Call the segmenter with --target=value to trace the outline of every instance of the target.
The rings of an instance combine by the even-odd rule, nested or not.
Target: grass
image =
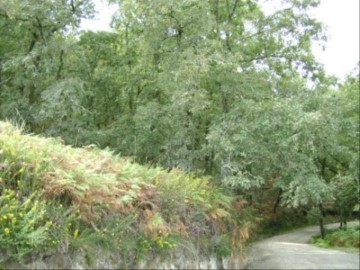
[[[223,255],[224,250],[234,250],[242,246],[249,237],[249,223],[244,220],[242,215],[244,204],[241,200],[236,200],[206,178],[199,178],[176,169],[169,172],[161,168],[150,168],[136,164],[131,159],[118,156],[107,150],[101,150],[91,145],[83,148],[75,148],[65,145],[58,139],[23,134],[22,130],[6,122],[0,121],[0,247],[6,255],[4,260],[20,259],[30,254],[55,254],[57,250],[85,249],[90,252],[100,246],[109,250],[115,250],[128,262],[127,267],[148,254],[165,251],[176,248],[178,243],[188,242],[194,244],[205,243],[202,248],[214,251],[211,238],[222,239],[216,249]]]
[[[323,239],[322,240],[320,236],[316,236],[312,239],[312,243],[320,247],[327,248],[339,247],[344,248],[354,248],[359,249],[360,247],[360,226],[352,226],[354,227],[343,228],[345,229],[340,229],[326,230],[325,233],[325,238]]]

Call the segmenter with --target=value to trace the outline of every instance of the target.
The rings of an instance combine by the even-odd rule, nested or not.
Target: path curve
[[[338,250],[321,248],[315,246],[307,243],[311,240],[312,236],[319,234],[319,226],[313,226],[303,229],[297,230],[284,234],[275,236],[255,243],[250,247],[246,257],[247,257],[246,265],[245,269],[360,269],[359,253],[351,253]],[[339,223],[335,223],[324,226],[329,229],[338,227]],[[354,226],[360,222],[352,222]]]

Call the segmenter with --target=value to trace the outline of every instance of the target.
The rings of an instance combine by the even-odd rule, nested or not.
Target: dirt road
[[[359,253],[353,253],[337,250],[320,248],[308,243],[313,235],[319,234],[319,226],[313,226],[269,238],[263,241],[257,242],[250,247],[247,257],[247,260],[245,269],[360,269],[359,258]],[[339,224],[331,224],[326,226],[326,228],[335,228],[339,226]]]

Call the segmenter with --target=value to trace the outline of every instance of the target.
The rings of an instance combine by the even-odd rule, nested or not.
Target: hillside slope
[[[87,266],[96,265],[99,249],[115,253],[118,259],[114,266],[130,268],[148,256],[165,254],[180,249],[193,253],[192,248],[201,253],[212,253],[221,258],[239,250],[248,237],[248,225],[241,221],[243,202],[225,194],[220,188],[211,184],[208,179],[201,179],[175,169],[169,172],[159,168],[151,168],[134,163],[128,158],[123,158],[107,150],[101,150],[92,145],[82,148],[75,148],[65,145],[58,139],[23,134],[21,130],[6,122],[0,122],[0,263],[6,266],[14,262],[25,263],[32,258],[41,258],[81,251]],[[64,266],[59,264],[53,268]]]

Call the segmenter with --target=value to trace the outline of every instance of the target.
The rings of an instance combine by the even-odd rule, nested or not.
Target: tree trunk
[[[275,214],[279,204],[280,204],[282,192],[282,190],[280,187],[279,190],[278,194],[277,199],[273,208],[273,213]]]
[[[321,201],[318,205],[320,212],[319,222],[321,234],[321,238],[324,239],[325,235],[323,220],[324,218],[324,213],[322,204]],[[325,174],[326,162],[326,158],[325,158],[321,160],[321,176],[324,180],[325,178]]]
[[[320,212],[319,223],[321,235],[321,237],[323,240],[325,236],[324,223],[324,217],[322,203],[319,203],[319,206],[318,204]]]
[[[340,229],[343,229],[344,225],[345,221],[344,223],[344,211],[342,205],[339,206],[341,206],[340,209]]]

